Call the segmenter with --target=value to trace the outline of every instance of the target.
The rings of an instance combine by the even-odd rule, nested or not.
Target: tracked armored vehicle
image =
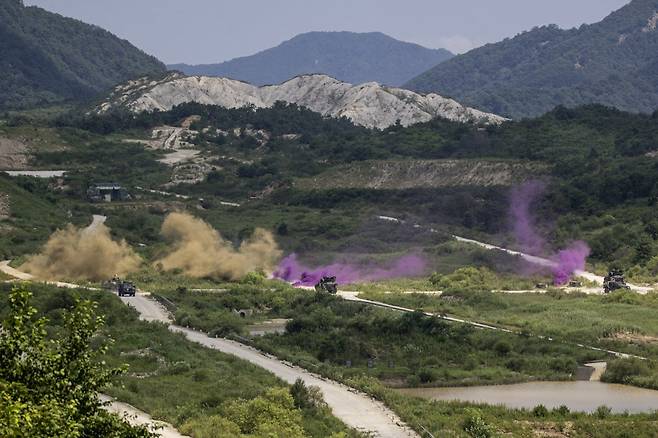
[[[320,280],[315,286],[316,292],[323,292],[333,294],[337,294],[337,284],[335,276],[323,276]]]
[[[622,271],[617,269],[612,269],[604,279],[603,285],[605,294],[612,292],[616,290],[625,289],[630,289],[630,287],[626,284],[624,276]]]

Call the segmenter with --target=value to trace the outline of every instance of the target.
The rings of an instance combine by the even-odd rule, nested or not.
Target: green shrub
[[[463,429],[471,438],[491,438],[493,435],[493,428],[485,422],[480,411],[476,409],[466,409],[466,418],[463,423]]]
[[[603,405],[601,405],[595,410],[594,415],[595,416],[599,419],[604,419],[608,417],[611,413],[612,411],[610,407]]]
[[[635,377],[645,375],[649,373],[649,369],[646,362],[640,359],[634,358],[629,358],[627,359],[618,359],[608,362],[607,368],[602,378],[603,381],[611,383],[628,383]]]
[[[547,416],[549,412],[548,413],[548,409],[542,404],[539,404],[533,408],[532,412],[535,417],[540,417],[542,418]]]

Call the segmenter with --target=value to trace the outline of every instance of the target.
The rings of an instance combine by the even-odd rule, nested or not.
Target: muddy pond
[[[572,411],[591,412],[601,405],[606,405],[616,413],[622,413],[626,411],[630,413],[650,412],[658,409],[658,391],[639,388],[623,385],[611,384],[595,381],[570,381],[568,382],[535,382],[507,385],[444,388],[405,388],[395,390],[402,394],[434,400],[448,401],[453,400],[496,405],[502,405],[512,408],[522,408],[531,409],[540,404],[550,409],[565,405]]]

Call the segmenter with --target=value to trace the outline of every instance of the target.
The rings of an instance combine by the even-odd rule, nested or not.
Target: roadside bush
[[[632,378],[648,374],[649,370],[646,362],[636,358],[631,358],[627,359],[618,359],[608,362],[606,371],[600,380],[610,383],[629,383]]]
[[[223,417],[216,415],[212,416],[204,417],[199,417],[189,420],[181,426],[180,431],[185,434],[194,434],[194,438],[215,438],[219,436],[229,438],[238,438],[242,436],[239,426],[233,422]]]
[[[539,404],[533,408],[532,412],[535,417],[540,417],[542,418],[547,416],[549,412],[548,413],[548,409],[542,404]]]
[[[300,409],[309,409],[313,410],[328,407],[324,400],[320,388],[313,386],[307,386],[301,379],[297,379],[294,384],[290,388],[290,393],[293,398],[295,406]]]
[[[463,424],[463,429],[471,438],[491,438],[493,435],[493,428],[485,422],[479,410],[475,409],[466,409],[466,418]]]
[[[263,284],[266,278],[264,274],[261,272],[248,272],[240,282],[244,284],[259,285]]]
[[[570,409],[565,405],[560,405],[559,407],[554,409],[553,412],[558,415],[562,416],[566,416],[570,414]]]
[[[598,407],[597,408],[593,415],[600,419],[604,419],[609,416],[610,416],[611,412],[612,412],[610,407],[603,405]]]
[[[498,355],[503,356],[505,356],[509,354],[512,349],[512,348],[509,342],[502,340],[500,341],[499,341],[494,345],[494,349]]]
[[[430,383],[436,380],[436,375],[435,371],[429,368],[423,368],[417,373],[419,381],[424,384],[429,383]]]

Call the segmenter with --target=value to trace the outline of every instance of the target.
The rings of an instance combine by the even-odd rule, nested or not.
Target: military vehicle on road
[[[112,291],[117,292],[119,296],[136,296],[136,287],[133,283],[129,281],[123,280],[117,276],[115,276],[110,280],[102,283],[103,288]]]
[[[630,287],[626,284],[624,276],[622,271],[617,269],[612,269],[604,279],[603,285],[605,294],[621,289],[630,289]]]
[[[335,276],[323,276],[320,280],[315,286],[316,292],[324,292],[332,294],[337,294],[337,284]]]
[[[129,281],[121,281],[118,286],[117,290],[119,297],[128,296],[134,297],[136,294],[136,289],[135,284]]]

